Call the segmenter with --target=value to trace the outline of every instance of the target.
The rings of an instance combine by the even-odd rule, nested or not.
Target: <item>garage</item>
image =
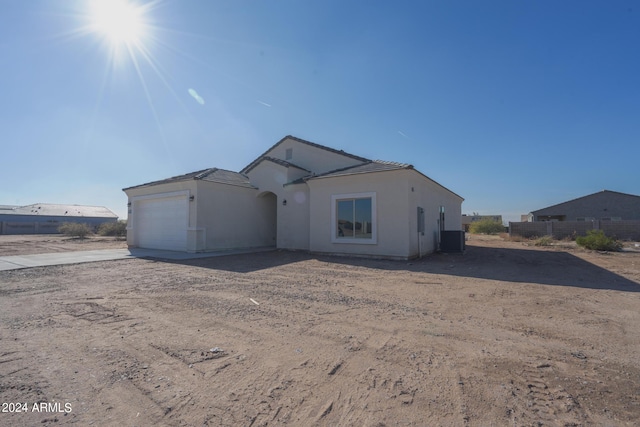
[[[188,199],[184,194],[180,196],[144,198],[134,201],[135,219],[134,230],[136,246],[146,248],[185,251],[187,243],[188,209]]]

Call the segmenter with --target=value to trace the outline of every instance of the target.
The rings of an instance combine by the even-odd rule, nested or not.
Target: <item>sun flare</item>
[[[129,45],[139,43],[144,34],[144,20],[143,9],[125,0],[93,0],[91,4],[90,17],[91,15],[91,27],[93,31],[104,36],[114,45],[124,44]]]

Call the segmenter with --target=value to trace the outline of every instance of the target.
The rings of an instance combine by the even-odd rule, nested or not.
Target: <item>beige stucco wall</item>
[[[409,254],[409,247],[407,239],[408,189],[407,181],[403,177],[403,171],[388,171],[384,172],[361,174],[309,180],[311,202],[310,207],[310,248],[311,252],[342,254],[354,254],[387,257],[407,258]],[[363,193],[375,192],[376,198],[376,224],[377,238],[375,244],[339,243],[332,242],[332,236],[335,232],[332,220],[332,195]]]
[[[197,194],[195,181],[182,181],[178,182],[129,189],[125,191],[128,197],[127,239],[128,246],[137,247],[138,243],[135,239],[137,234],[134,232],[135,222],[135,212],[136,202],[137,198],[152,197],[160,198],[177,193],[184,193],[186,197],[193,196]],[[188,229],[195,227],[196,221],[196,210],[193,203],[189,203],[189,220]],[[187,245],[188,250],[194,250],[195,248],[189,245],[189,239]]]
[[[463,199],[447,190],[414,170],[405,170],[404,173],[406,177],[409,189],[409,221],[408,236],[410,244],[410,258],[432,252],[438,249],[440,206],[444,207],[445,213],[444,230],[462,230],[461,215],[461,206]],[[424,208],[425,226],[424,234],[418,234],[418,220],[417,207]]]
[[[307,184],[283,185],[298,178],[305,173],[299,169],[291,167],[288,168],[270,161],[263,161],[254,168],[247,174],[253,184],[258,186],[258,195],[269,191],[277,196],[277,247],[282,249],[309,250],[309,196]],[[285,200],[287,205],[283,204]]]
[[[281,143],[265,154],[268,156],[284,160],[318,174],[341,168],[358,164],[363,162],[326,150],[315,147],[290,139],[286,139]],[[292,149],[292,159],[286,159],[286,149]]]
[[[307,184],[299,184],[295,185],[289,185],[284,187],[283,200],[288,201],[285,207],[281,202],[279,206],[278,231],[278,248],[294,250],[309,250],[309,236],[310,212],[309,189]]]
[[[445,207],[445,230],[461,230],[461,207],[462,199],[415,171],[404,169],[398,170],[330,178],[308,180],[311,195],[310,214],[310,248],[312,252],[340,254],[352,254],[399,258],[411,258],[432,252],[437,249],[439,210],[441,205]],[[334,231],[331,212],[332,207],[331,196],[335,195],[374,192],[376,200],[376,224],[377,238],[375,244],[364,244],[331,242]],[[418,233],[418,205],[425,210],[425,230],[424,235]]]
[[[258,190],[245,187],[202,181],[197,181],[197,224],[194,238],[198,243],[197,251],[207,251],[238,248],[275,246],[276,242],[276,198],[267,194],[258,197]]]

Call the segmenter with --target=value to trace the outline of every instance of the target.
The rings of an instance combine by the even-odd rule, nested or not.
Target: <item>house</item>
[[[618,220],[640,220],[640,196],[633,195],[607,190],[602,191],[548,207],[537,210],[531,212],[528,217],[530,221],[578,221],[609,220],[613,221]]]
[[[272,247],[316,253],[342,254],[407,259],[431,252],[438,248],[441,231],[461,229],[461,206],[463,198],[418,171],[408,164],[368,159],[291,136],[286,136],[238,172],[215,168],[207,169],[123,189],[128,197],[129,217],[127,238],[129,246],[193,252],[210,251],[238,248]]]
[[[58,227],[66,222],[84,223],[94,228],[104,223],[117,221],[118,216],[106,207],[96,206],[39,203],[25,206],[0,205],[0,234],[45,234],[58,233]]]

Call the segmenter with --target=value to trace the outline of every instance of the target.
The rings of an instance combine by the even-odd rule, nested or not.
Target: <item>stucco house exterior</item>
[[[212,168],[126,188],[129,215],[127,238],[129,246],[194,252],[213,251],[237,248],[269,247],[323,253],[406,259],[412,258],[437,250],[441,231],[461,229],[461,205],[464,199],[407,164],[368,159],[287,135],[239,172]]]

